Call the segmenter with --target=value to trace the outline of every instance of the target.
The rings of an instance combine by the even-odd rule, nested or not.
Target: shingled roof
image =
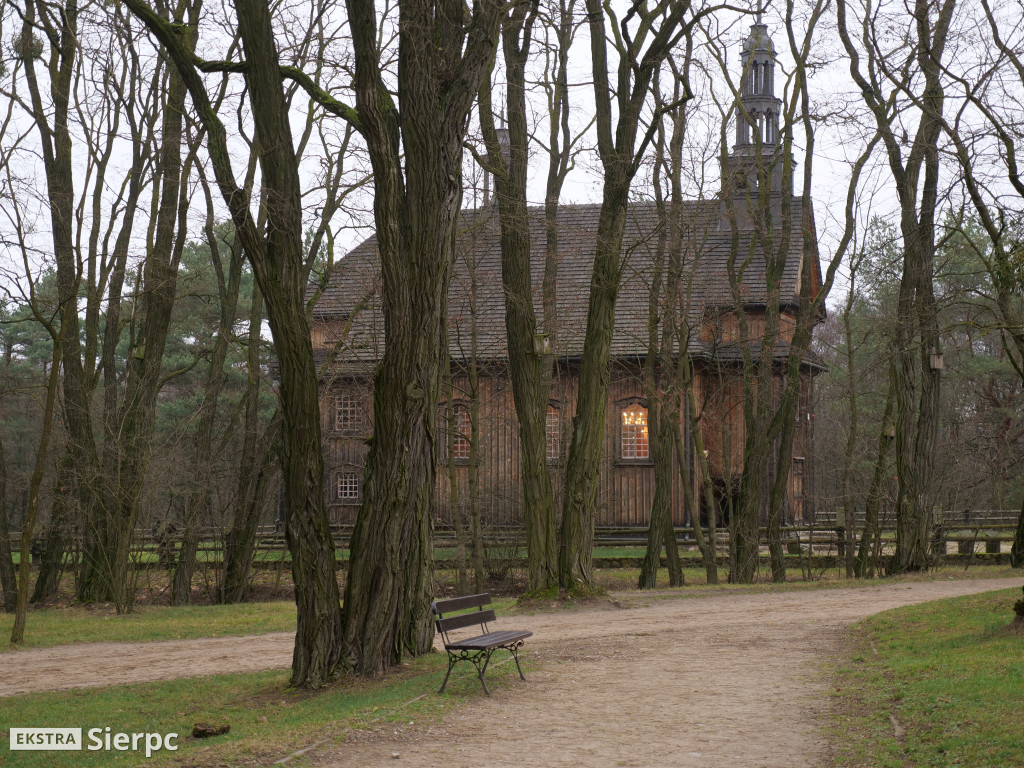
[[[478,360],[502,360],[507,358],[504,302],[501,277],[499,228],[495,206],[463,212],[450,293],[449,324],[451,355],[458,360],[468,358],[472,315],[470,311],[471,275],[475,273]],[[383,354],[383,323],[380,310],[379,262],[375,237],[368,238],[339,261],[316,308],[315,317],[324,320],[347,320],[343,346],[338,362],[357,369],[371,364]],[[582,351],[600,205],[561,205],[558,214],[559,235],[557,355],[563,358],[578,358]],[[624,268],[611,353],[617,357],[639,357],[646,354],[650,281],[662,231],[655,203],[641,202],[630,204],[624,236]],[[708,311],[734,306],[727,271],[733,232],[719,200],[685,202],[682,211],[684,247],[689,268],[689,315],[694,322]],[[765,298],[765,267],[763,255],[750,227],[740,228],[737,264],[747,259],[741,290],[747,307],[763,305]],[[783,303],[797,300],[804,241],[800,232],[802,201],[794,197],[791,212],[792,227],[782,285]],[[543,208],[537,207],[529,209],[535,309],[541,317],[540,287],[544,268],[545,233]],[[816,250],[813,255],[816,281],[821,282]],[[705,351],[691,347],[691,354]]]

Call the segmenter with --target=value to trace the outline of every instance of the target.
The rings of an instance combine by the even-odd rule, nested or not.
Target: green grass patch
[[[144,606],[129,614],[116,614],[112,608],[70,608],[33,610],[28,613],[23,648],[42,647],[75,643],[102,642],[136,642],[261,634],[270,632],[295,630],[296,612],[294,601],[272,602],[183,607],[164,607]],[[13,615],[2,613],[0,617],[0,653],[11,650],[5,640],[9,638],[13,623]]]
[[[444,696],[435,695],[447,665],[443,654],[431,653],[407,663],[382,680],[346,680],[317,692],[287,690],[287,672],[230,675],[137,685],[20,696],[0,700],[0,765],[26,767],[169,765],[209,766],[267,764],[322,740],[341,742],[349,732],[378,727],[399,730],[413,723],[432,722],[451,709],[484,696],[474,672],[468,663],[457,666]],[[88,745],[88,729],[109,727],[113,733],[179,733],[177,752],[162,752],[147,761],[144,752],[89,751],[71,752],[10,752],[7,733],[10,727],[83,727],[83,740]],[[514,663],[503,663],[507,654],[502,654],[488,670],[488,684],[494,692],[518,682]],[[197,722],[226,723],[232,727],[227,735],[199,740],[190,735]]]
[[[833,715],[834,766],[870,766],[874,768],[1007,768],[1024,765],[1024,635],[1003,631],[1013,618],[1012,604],[1020,594],[1019,587],[892,610],[862,621],[853,630],[848,660],[842,664],[836,676]]]

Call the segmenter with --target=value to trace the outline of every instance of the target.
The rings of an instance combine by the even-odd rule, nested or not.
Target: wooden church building
[[[721,198],[683,203],[680,222],[687,268],[685,311],[692,331],[687,353],[694,362],[702,439],[719,502],[723,507],[742,470],[744,433],[741,345],[749,343],[759,364],[767,363],[760,351],[766,297],[765,262],[749,219],[742,214],[750,195],[756,196],[756,146],[769,163],[777,150],[780,100],[774,96],[774,48],[764,25],[755,24],[743,45],[742,101],[750,122],[738,118],[736,140],[730,159],[733,181],[724,185]],[[519,433],[509,378],[497,208],[464,211],[449,299],[449,340],[454,397],[439,404],[439,435],[450,421],[456,430],[438,453],[438,523],[450,516],[450,465],[454,465],[460,507],[478,504],[486,524],[512,525],[522,521]],[[384,351],[379,265],[373,236],[340,260],[314,312],[313,343],[321,365],[321,406],[329,509],[332,523],[353,523],[362,495],[363,467],[373,429],[372,397],[373,372]],[[617,306],[598,503],[597,525],[646,526],[654,493],[644,369],[649,343],[650,288],[655,264],[662,257],[664,223],[653,203],[633,203],[629,209],[623,247],[624,271]],[[553,382],[547,414],[547,454],[556,493],[562,488],[584,338],[599,205],[560,205],[558,214],[557,327],[548,330],[555,343]],[[770,362],[780,383],[792,337],[804,261],[811,259],[812,298],[822,285],[817,250],[805,250],[801,228],[805,199],[791,199],[788,249],[781,288],[781,334]],[[802,522],[812,516],[813,424],[810,408],[816,364],[812,358],[803,363],[796,432],[785,522]],[[545,228],[543,208],[529,212],[537,316],[542,318],[540,288],[544,270]],[[727,265],[732,253],[747,261],[740,288],[750,339],[741,338]],[[696,511],[687,509],[678,471],[674,476],[672,507],[675,526],[689,525]],[[686,456],[676,458],[695,468],[692,438],[685,413],[681,418]],[[773,220],[780,228],[781,178],[771,175]],[[736,217],[726,215],[725,195],[732,195]],[[697,499],[703,486],[692,471]]]

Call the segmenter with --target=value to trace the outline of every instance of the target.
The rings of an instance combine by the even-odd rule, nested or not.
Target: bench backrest
[[[483,634],[489,633],[488,624],[496,619],[493,609],[483,609],[492,602],[489,594],[483,593],[432,602],[432,608],[435,618],[436,629],[442,636],[445,645],[449,644],[448,632],[472,626],[480,626]]]

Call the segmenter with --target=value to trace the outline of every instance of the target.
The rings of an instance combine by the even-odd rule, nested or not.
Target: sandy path
[[[1019,580],[997,580],[918,583],[796,593],[718,596],[705,599],[655,601],[650,607],[516,617],[505,624],[535,631],[527,647],[543,667],[524,684],[506,674],[492,688],[493,694],[447,716],[440,725],[410,728],[322,748],[312,755],[316,764],[333,768],[442,765],[448,768],[487,766],[669,766],[685,768],[797,768],[821,764],[825,745],[817,730],[826,683],[824,664],[846,626],[867,615],[903,605],[1019,585]]]
[[[291,666],[294,632],[278,632],[265,635],[138,643],[91,643],[14,651],[0,655],[0,697],[42,691],[136,683],[208,675],[259,671],[267,669],[286,668]]]
[[[1019,579],[880,584],[862,588],[764,594],[725,594],[691,600],[653,599],[650,607],[586,609],[508,618],[497,625],[534,631],[526,649],[540,668],[524,683],[506,673],[492,685],[493,695],[451,713],[440,725],[407,727],[317,749],[304,758],[331,768],[442,764],[447,768],[478,766],[646,766],[662,764],[692,768],[715,766],[801,768],[819,763],[824,746],[816,731],[825,680],[822,667],[845,627],[863,617],[892,607],[1019,585]],[[86,644],[8,653],[0,656],[0,695],[289,667],[293,633],[267,635],[133,644]]]

